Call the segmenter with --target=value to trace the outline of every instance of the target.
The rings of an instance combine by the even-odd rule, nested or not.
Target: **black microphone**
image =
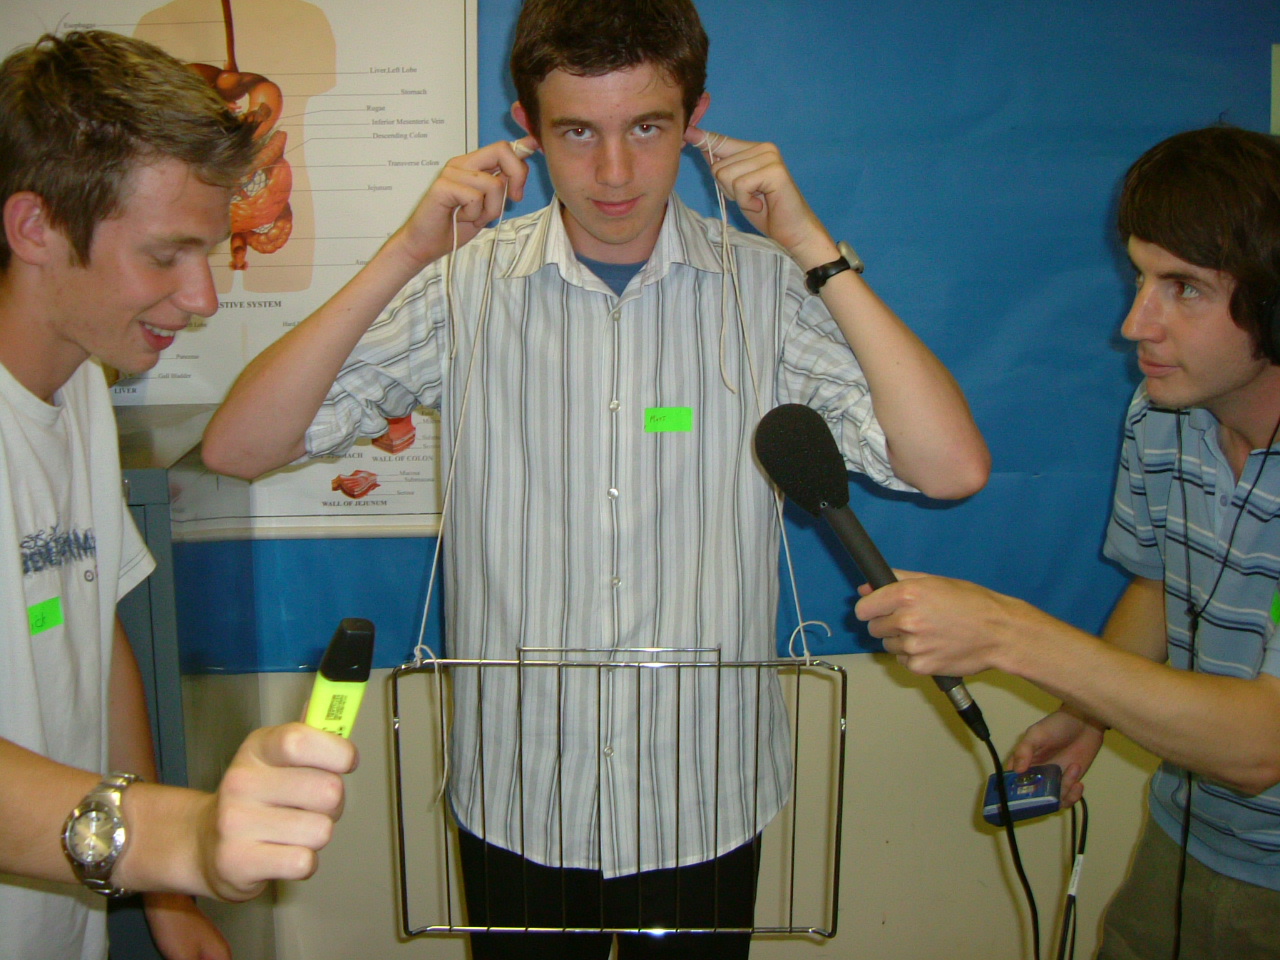
[[[897,579],[848,504],[849,498],[847,471],[835,440],[822,416],[803,404],[783,404],[768,412],[758,424],[754,440],[756,455],[770,478],[786,496],[812,515],[827,521],[870,585],[879,588]],[[984,741],[991,737],[980,709],[959,677],[934,675],[933,680],[948,697],[971,730]]]

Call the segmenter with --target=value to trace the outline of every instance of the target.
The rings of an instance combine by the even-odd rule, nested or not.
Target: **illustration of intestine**
[[[380,486],[377,475],[367,470],[356,470],[350,474],[341,474],[333,478],[331,482],[331,490],[340,491],[350,499],[361,499]]]
[[[231,269],[247,270],[247,248],[262,254],[272,254],[286,244],[292,231],[293,213],[289,201],[292,188],[292,171],[285,154],[287,132],[278,128],[283,106],[283,96],[279,86],[260,74],[240,71],[236,63],[234,27],[230,0],[222,0],[228,59],[224,68],[205,63],[188,63],[189,67],[207,80],[236,113],[249,119],[255,126],[255,139],[261,144],[251,172],[234,194],[231,207]]]

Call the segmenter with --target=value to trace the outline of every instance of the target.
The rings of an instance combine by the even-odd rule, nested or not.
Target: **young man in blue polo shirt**
[[[1129,410],[1105,554],[1134,576],[1098,640],[1015,599],[944,578],[908,578],[860,600],[857,613],[905,666],[919,673],[965,675],[993,667],[1020,676],[1062,698],[1063,706],[1028,730],[1012,755],[1014,769],[1054,762],[1064,768],[1063,801],[1073,803],[1107,728],[1113,726],[1164,760],[1150,787],[1151,816],[1129,878],[1108,910],[1100,956],[1107,960],[1280,957],[1280,598],[1280,364],[1280,146],[1274,138],[1224,126],[1175,135],[1148,151],[1126,175],[1118,224],[1137,274],[1137,293],[1121,334],[1135,343],[1143,379]],[[1187,855],[1185,881],[1179,882],[1181,847]]]

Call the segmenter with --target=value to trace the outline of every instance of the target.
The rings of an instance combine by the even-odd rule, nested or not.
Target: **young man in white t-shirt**
[[[95,31],[43,38],[0,64],[0,187],[4,224],[0,253],[0,768],[0,953],[6,960],[106,958],[105,893],[146,890],[146,914],[158,946],[167,957],[229,957],[227,943],[191,900],[191,893],[241,901],[259,893],[269,879],[308,877],[342,807],[342,774],[355,767],[355,752],[349,741],[296,724],[256,731],[243,743],[215,794],[157,785],[140,674],[114,607],[155,566],[123,503],[114,417],[99,360],[126,372],[148,370],[193,315],[210,316],[218,306],[206,256],[228,234],[231,191],[255,154],[253,133],[197,75],[149,44]],[[124,838],[105,839],[73,814],[92,794]]]

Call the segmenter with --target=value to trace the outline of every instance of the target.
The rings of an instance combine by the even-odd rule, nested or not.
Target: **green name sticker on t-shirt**
[[[1273,596],[1270,615],[1272,623],[1280,626],[1280,588]]]
[[[647,408],[645,412],[644,427],[646,433],[663,432],[691,432],[693,428],[693,410],[688,407],[663,407],[659,408]]]
[[[29,625],[32,636],[60,626],[64,623],[64,618],[61,597],[55,597],[28,607]]]

